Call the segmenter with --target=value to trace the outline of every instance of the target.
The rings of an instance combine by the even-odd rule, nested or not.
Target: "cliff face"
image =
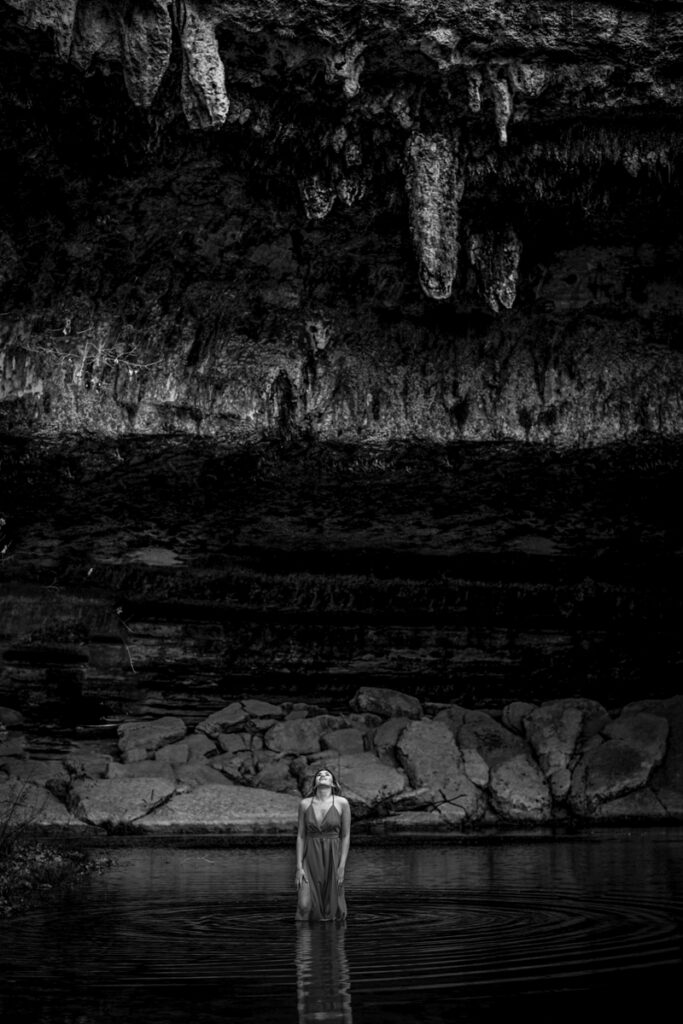
[[[502,438],[584,444],[649,434],[678,435],[683,422],[680,394],[680,194],[683,10],[678,3],[359,2],[318,0],[261,3],[139,0],[6,0],[0,6],[2,49],[0,138],[6,183],[0,202],[1,379],[0,426],[8,433],[184,433],[244,440],[267,435],[362,441],[418,437],[435,441]]]
[[[163,706],[222,688],[345,691],[368,679],[466,700],[586,693],[612,703],[670,691],[681,673],[678,568],[683,541],[676,511],[683,426],[682,278],[683,3],[484,0],[175,0],[0,0],[0,459],[0,574],[6,603],[1,635],[0,697],[96,696],[113,708]]]

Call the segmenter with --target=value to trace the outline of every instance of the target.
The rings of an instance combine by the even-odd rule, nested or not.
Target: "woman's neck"
[[[330,798],[332,794],[332,789],[328,786],[316,786],[316,799],[322,802]]]

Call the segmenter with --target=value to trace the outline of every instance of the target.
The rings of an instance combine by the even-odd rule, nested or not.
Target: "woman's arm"
[[[348,801],[345,798],[342,805],[341,822],[341,846],[340,857],[337,875],[337,880],[339,885],[343,884],[345,871],[345,866],[349,851],[350,845],[350,825],[351,821],[350,808]]]

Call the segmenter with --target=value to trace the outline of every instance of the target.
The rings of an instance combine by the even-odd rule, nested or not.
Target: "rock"
[[[439,812],[454,822],[476,821],[483,815],[486,805],[485,795],[469,778],[465,771],[463,758],[448,725],[444,721],[420,722],[412,721],[403,731],[397,743],[398,758],[406,771],[413,789],[424,787],[429,790],[432,803],[439,808]]]
[[[354,727],[367,734],[372,733],[382,724],[383,720],[379,715],[368,713],[361,713],[353,712],[345,716],[346,724]]]
[[[196,725],[195,731],[202,733],[213,739],[222,733],[228,732],[247,721],[247,715],[241,703],[234,702],[224,708],[212,714]]]
[[[401,813],[405,811],[420,811],[431,807],[432,803],[431,790],[427,787],[423,787],[418,789],[405,789],[391,799],[390,806],[391,813]]]
[[[253,775],[254,771],[254,763],[251,751],[239,751],[234,753],[224,753],[210,759],[209,763],[211,767],[218,770],[224,774],[234,782],[239,783],[244,781],[245,776]]]
[[[349,727],[330,731],[323,733],[320,738],[320,744],[323,750],[333,750],[343,753],[361,753],[365,750],[363,734],[358,730],[352,727]]]
[[[29,832],[34,829],[52,831],[71,831],[82,832],[87,831],[87,826],[75,816],[43,786],[21,780],[14,779],[0,783],[0,821],[9,823],[9,827],[18,827]]]
[[[387,763],[396,764],[395,749],[400,736],[410,720],[406,717],[400,716],[390,718],[377,728],[373,736],[373,744],[378,757]]]
[[[625,795],[647,784],[652,766],[637,749],[621,740],[614,739],[607,741],[589,752],[581,758],[573,773],[569,799],[570,806],[576,814],[583,816],[592,814],[599,804]]]
[[[242,702],[242,706],[249,717],[257,719],[259,718],[282,719],[285,715],[285,710],[282,706],[273,704],[262,700],[252,699],[248,699]]]
[[[510,703],[503,708],[502,722],[505,727],[514,732],[520,735],[524,735],[524,719],[537,708],[535,704],[519,701],[515,701]]]
[[[72,754],[64,760],[65,768],[71,776],[94,779],[106,777],[109,765],[113,762],[112,754],[89,752]]]
[[[177,781],[176,791],[189,791],[205,785],[215,785],[234,786],[233,781],[220,771],[211,766],[211,762],[202,763],[195,761],[184,765],[176,766],[175,773]]]
[[[0,758],[13,757],[19,757],[24,754],[26,747],[26,738],[22,735],[9,738],[0,744]]]
[[[373,753],[365,752],[354,754],[344,754],[333,764],[333,770],[342,788],[342,792],[352,805],[367,808],[398,794],[406,788],[406,777],[403,771],[382,763]]]
[[[120,725],[118,729],[119,740],[118,744],[124,761],[139,761],[162,746],[183,739],[187,730],[184,722],[180,719],[169,716],[150,721],[131,722]],[[142,751],[145,757],[139,756]]]
[[[542,770],[551,785],[554,797],[559,801],[565,799],[569,790],[570,779],[567,773],[571,766],[581,739],[586,737],[598,725],[606,724],[609,720],[607,713],[603,707],[596,702],[582,698],[569,698],[544,703],[524,717],[524,731]]]
[[[33,783],[40,786],[46,786],[50,783],[57,782],[68,783],[70,776],[62,761],[53,760],[7,759],[3,762],[10,778]]]
[[[253,785],[256,787],[277,792],[299,794],[299,788],[295,779],[292,775],[289,768],[289,762],[283,759],[279,759],[264,765],[259,770],[253,779]]]
[[[653,768],[662,763],[666,754],[667,740],[669,729],[668,721],[664,717],[644,712],[632,712],[623,713],[615,720],[610,722],[604,729],[604,734],[611,739],[621,740],[638,750],[645,761],[650,763]]]
[[[392,689],[369,687],[362,687],[356,694],[350,703],[355,712],[367,712],[378,715],[383,718],[398,717],[405,717],[411,719],[420,719],[423,714],[422,707],[419,701],[414,697]]]
[[[321,715],[300,720],[286,720],[271,727],[265,735],[264,740],[267,748],[276,751],[297,754],[306,754],[320,751],[320,738],[323,733],[337,724],[337,719],[331,716]]]
[[[457,732],[464,722],[466,714],[468,713],[466,709],[458,705],[451,705],[446,708],[439,711],[435,716],[435,720],[443,722],[448,725],[455,736]]]
[[[180,741],[173,744],[166,745],[156,750],[154,755],[155,760],[166,762],[172,765],[181,765],[188,762],[190,755],[190,749],[188,743],[184,741]]]
[[[241,751],[247,751],[251,749],[251,738],[249,734],[241,733],[226,733],[220,734],[216,737],[216,743],[221,752],[229,754],[235,754]]]
[[[154,778],[112,778],[101,780],[78,780],[72,786],[70,796],[70,806],[74,814],[83,821],[102,827],[115,827],[133,822],[159,806],[171,797],[175,789],[175,784],[162,777]]]
[[[652,700],[636,702],[625,706],[622,711],[622,716],[642,712],[652,714],[666,719],[669,726],[667,750],[664,760],[654,771],[649,781],[651,789],[668,810],[669,814],[680,819],[683,815],[683,694],[662,700]]]
[[[425,811],[407,811],[396,814],[382,820],[382,831],[394,833],[431,832],[441,832],[453,827],[453,822],[449,822],[444,816],[437,811],[423,810]]]
[[[307,718],[308,712],[306,708],[297,708],[289,712],[286,716],[286,721],[295,721]]]
[[[464,723],[459,730],[457,741],[465,762],[465,770],[472,781],[481,786],[488,786],[493,808],[500,817],[507,821],[527,821],[535,823],[548,820],[551,814],[552,802],[549,787],[542,773],[532,757],[529,746],[520,736],[510,731],[486,713],[467,712]],[[486,779],[482,760],[489,771]]]
[[[189,750],[190,761],[204,758],[208,755],[216,752],[216,745],[211,738],[202,733],[196,733],[186,737],[184,741],[188,744]]]
[[[203,832],[238,833],[251,832],[296,834],[298,820],[298,811],[300,800],[298,796],[239,786],[232,787],[209,785],[199,787],[190,793],[176,795],[163,806],[137,822],[138,831],[153,833],[176,832]]]
[[[539,768],[524,754],[520,754],[495,765],[491,769],[489,784],[492,807],[503,820],[510,822],[544,823],[552,818],[552,802],[550,790]]]
[[[138,762],[121,764],[113,761],[107,766],[106,779],[149,779],[161,778],[170,783],[175,783],[176,773],[172,765],[162,761],[148,760]]]
[[[645,788],[621,797],[598,804],[590,816],[595,819],[612,821],[629,820],[665,821],[671,817],[668,810],[649,788]]]
[[[21,726],[24,722],[24,716],[19,712],[11,708],[0,706],[0,724],[8,728],[16,728]]]

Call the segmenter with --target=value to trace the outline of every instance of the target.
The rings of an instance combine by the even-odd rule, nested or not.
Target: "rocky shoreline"
[[[389,836],[434,835],[618,823],[663,824],[683,823],[683,696],[639,701],[610,712],[594,700],[573,697],[533,704],[516,701],[498,710],[467,709],[455,704],[421,702],[405,692],[365,686],[351,699],[348,713],[330,714],[311,704],[244,699],[234,701],[188,729],[184,720],[171,716],[119,723],[114,744],[84,745],[62,759],[28,757],[21,713],[0,708],[0,820],[10,820],[28,834],[89,838],[201,836],[289,836],[295,833],[298,803],[317,767],[327,763],[339,776],[359,833]]]

